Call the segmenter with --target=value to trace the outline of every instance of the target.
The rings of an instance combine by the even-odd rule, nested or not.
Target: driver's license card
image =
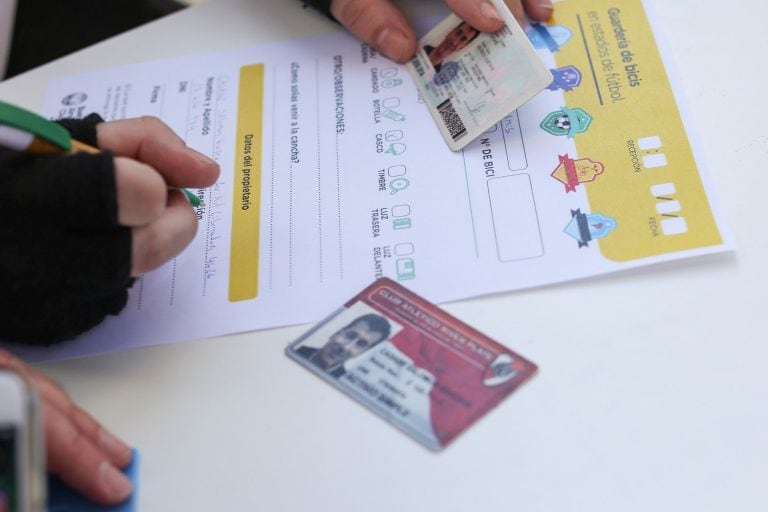
[[[481,33],[452,13],[419,41],[417,51],[407,66],[436,124],[451,150],[458,151],[551,84],[553,75],[540,59],[526,35],[502,0],[491,0],[505,22],[505,26],[495,33]]]
[[[383,278],[376,281],[333,314],[287,347],[287,355],[433,450],[441,449],[533,375],[537,368],[532,362],[491,339],[390,279]]]

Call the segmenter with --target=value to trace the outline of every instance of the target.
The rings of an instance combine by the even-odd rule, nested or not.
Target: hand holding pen
[[[0,111],[0,260],[0,340],[46,344],[75,335],[123,308],[131,278],[173,259],[192,239],[198,226],[195,211],[178,187],[205,187],[215,183],[220,170],[215,162],[192,150],[160,120],[148,117],[105,123],[96,116],[53,123],[42,118],[42,124],[19,126],[16,108]],[[119,470],[131,461],[131,449],[76,405],[60,387],[4,350],[0,349],[0,369],[9,368],[26,377],[39,393],[43,410],[47,470],[90,500],[105,505],[119,504],[132,492],[132,485]],[[100,149],[78,147],[72,135]]]
[[[131,275],[137,276],[156,268],[180,253],[194,238],[197,227],[197,218],[181,187],[203,188],[214,184],[219,174],[219,167],[214,161],[186,146],[184,142],[159,119],[150,116],[133,119],[97,124],[97,137],[99,148],[111,151],[115,156],[115,170],[119,224],[132,228],[133,240]]]
[[[177,193],[167,191],[167,187],[178,187],[195,208],[202,203],[198,197],[182,186],[207,187],[218,177],[218,164],[188,147],[161,121],[152,117],[146,117],[98,124],[96,130],[98,148],[72,138],[63,126],[24,109],[0,101],[0,146],[35,154],[87,153],[94,154],[107,149],[115,155],[115,173],[118,203],[118,220],[121,225],[134,228],[134,262],[132,275],[138,275],[156,267],[180,252],[192,239],[196,222],[185,221],[190,215],[190,211],[176,212]],[[169,243],[160,250],[143,250],[144,241],[151,238],[155,240],[166,239]],[[152,224],[164,217],[161,224],[166,228],[177,227],[164,236],[153,231]]]
[[[40,344],[48,344],[70,338],[96,325],[108,315],[118,313],[125,305],[132,278],[154,269],[178,255],[194,239],[198,222],[196,212],[179,187],[201,188],[211,186],[219,176],[219,167],[215,162],[188,147],[170,128],[156,118],[146,117],[108,122],[93,115],[81,120],[61,120],[65,133],[101,150],[94,154],[86,151],[52,154],[30,154],[15,150],[0,150],[0,237],[3,241],[0,251],[0,340]],[[12,141],[5,140],[1,145],[8,147]]]

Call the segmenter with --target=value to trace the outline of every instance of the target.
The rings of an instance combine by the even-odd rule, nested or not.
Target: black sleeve
[[[118,224],[116,187],[113,159],[111,153],[62,155],[31,155],[0,149],[0,288],[0,340],[32,344],[45,345],[71,338],[100,323],[107,315],[116,314],[125,306],[130,285],[131,231]],[[96,143],[96,124],[102,121],[97,115],[85,119],[61,121],[75,137],[92,145]]]

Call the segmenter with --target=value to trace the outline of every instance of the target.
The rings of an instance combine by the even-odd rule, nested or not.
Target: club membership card
[[[333,314],[286,348],[287,355],[398,427],[430,449],[441,450],[479,418],[498,404],[536,371],[535,364],[491,339],[391,280],[384,277],[376,281]]]
[[[482,33],[452,13],[419,41],[417,52],[407,66],[441,133],[451,150],[458,151],[543,90],[552,82],[552,74],[539,58],[526,35],[502,0],[492,0],[506,25],[496,33]]]

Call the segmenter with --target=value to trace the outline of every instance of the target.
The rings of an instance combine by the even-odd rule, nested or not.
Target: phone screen
[[[18,512],[16,493],[17,483],[16,439],[17,433],[15,426],[0,424],[0,512]]]

